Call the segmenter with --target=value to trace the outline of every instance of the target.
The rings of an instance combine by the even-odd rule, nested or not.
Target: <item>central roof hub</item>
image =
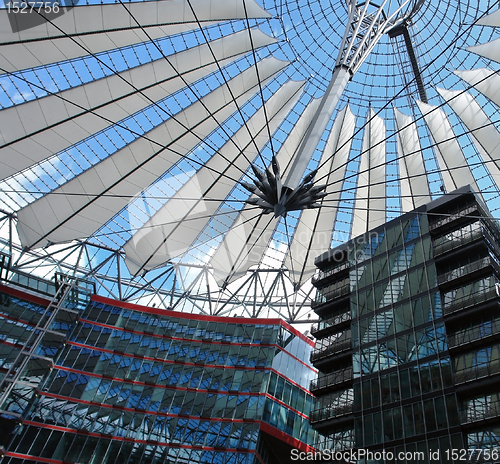
[[[326,188],[326,185],[314,186],[314,178],[317,172],[316,170],[306,175],[300,184],[294,189],[287,188],[282,185],[281,178],[280,167],[276,157],[273,157],[271,165],[272,171],[268,167],[264,173],[258,167],[251,165],[253,171],[255,175],[254,185],[242,181],[241,184],[244,188],[256,196],[247,200],[248,204],[260,206],[265,214],[273,212],[275,218],[282,217],[286,217],[287,212],[320,207],[320,204],[316,202],[328,194],[322,191]]]

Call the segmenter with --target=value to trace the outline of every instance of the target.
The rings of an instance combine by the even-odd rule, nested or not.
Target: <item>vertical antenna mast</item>
[[[408,20],[421,6],[425,0],[383,0],[380,4],[367,0],[363,1],[345,0],[348,14],[348,23],[341,44],[331,81],[314,116],[302,143],[299,147],[291,167],[283,183],[286,188],[293,190],[299,185],[306,169],[347,84],[384,34]]]

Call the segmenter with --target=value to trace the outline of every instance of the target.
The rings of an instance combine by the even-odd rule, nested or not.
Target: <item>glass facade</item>
[[[446,450],[495,448],[498,442],[499,411],[496,399],[500,391],[497,376],[500,372],[497,283],[500,267],[498,263],[500,234],[497,226],[469,188],[464,188],[451,195],[451,199],[435,201],[388,223],[325,254],[317,260],[318,272],[313,280],[317,293],[314,307],[321,320],[312,329],[317,341],[310,359],[319,370],[318,378],[311,383],[311,390],[317,397],[311,416],[312,426],[325,436],[317,447],[339,451],[357,449],[391,452],[394,459],[382,459],[368,462],[417,462],[405,457],[423,451],[426,458],[418,462],[436,462],[437,455],[430,456],[429,450],[440,450],[438,462],[454,462],[454,458]]]
[[[158,310],[93,296],[88,302],[68,314],[66,301],[58,305],[66,307],[49,325],[35,351],[13,382],[2,382],[14,385],[1,406],[0,426],[3,430],[4,463],[38,462],[71,463],[272,463],[289,462],[277,450],[297,448],[307,452],[317,436],[307,420],[314,400],[308,390],[310,380],[317,374],[308,361],[313,343],[281,320],[214,317]],[[19,352],[29,351],[34,339],[29,334],[41,332],[39,322],[50,305],[48,301],[3,285],[0,289],[0,370],[5,377],[18,367]]]

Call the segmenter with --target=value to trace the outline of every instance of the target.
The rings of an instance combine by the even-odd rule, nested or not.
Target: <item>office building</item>
[[[311,280],[315,270],[314,259],[330,246],[360,235],[467,183],[484,196],[492,212],[498,206],[500,153],[498,54],[498,0],[396,0],[376,2],[371,0],[194,0],[144,1],[88,0],[45,4],[43,13],[7,2],[0,10],[1,29],[0,40],[0,248],[11,285],[36,276],[51,279],[55,272],[93,279],[90,293],[154,309],[214,316],[283,319],[292,324],[311,322]],[[42,318],[44,326],[57,323],[52,332],[29,329],[20,342],[6,339],[6,381],[15,395],[18,418],[28,417],[42,429],[30,408],[33,390],[43,399],[49,369],[75,368],[58,363],[61,344],[72,342],[77,317],[88,311],[88,301],[75,302],[76,314],[63,309],[60,320],[50,320],[52,308]],[[29,371],[27,378],[12,380],[21,365]],[[23,343],[32,351],[14,355]],[[39,281],[36,298],[49,284]],[[31,326],[22,318],[16,331]],[[31,346],[51,346],[35,354]],[[348,441],[351,428],[342,432]],[[5,441],[10,433],[7,419]]]
[[[440,462],[452,462],[451,450],[477,449],[474,459],[479,459],[479,450],[499,449],[500,443],[499,273],[500,229],[476,194],[467,186],[385,224],[317,258],[318,272],[313,280],[317,290],[314,308],[321,320],[312,330],[317,342],[310,359],[320,372],[310,386],[317,399],[311,418],[312,426],[325,437],[324,447],[340,450],[357,449],[393,452],[395,457],[418,452],[430,463],[429,450],[440,450]],[[497,462],[485,455],[485,462]],[[417,462],[407,459],[396,462]]]
[[[11,3],[1,10],[0,65],[0,239],[2,250],[10,253],[17,270],[49,278],[48,265],[68,274],[92,275],[100,295],[122,300],[217,315],[244,315],[304,322],[310,314],[309,282],[315,271],[314,258],[328,249],[332,235],[336,245],[361,234],[446,192],[468,183],[485,192],[498,192],[499,131],[498,26],[498,0],[328,0],[209,0],[129,1],[104,0],[68,1],[59,13],[45,5],[47,17],[17,12],[21,6]],[[487,194],[488,207],[494,209],[494,194]]]
[[[222,317],[188,314],[135,305],[96,296],[91,282],[75,279],[69,283],[59,274],[56,284],[30,276],[11,273],[9,282],[0,284],[0,343],[2,382],[0,425],[2,432],[3,464],[38,462],[57,463],[287,463],[292,449],[309,450],[315,434],[307,422],[313,399],[307,389],[314,372],[308,361],[313,342],[281,320]]]

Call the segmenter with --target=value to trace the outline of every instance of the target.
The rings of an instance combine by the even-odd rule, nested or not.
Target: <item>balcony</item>
[[[323,294],[318,291],[316,295],[316,299],[311,304],[311,308],[314,308],[323,304],[331,301],[337,298],[344,296],[349,295],[351,291],[350,284],[341,287],[335,288],[335,289]]]
[[[353,413],[353,402],[340,405],[334,405],[317,410],[311,411],[310,416],[310,422],[315,423],[326,420],[338,418],[349,415]]]
[[[444,315],[446,315],[467,309],[488,301],[498,300],[498,296],[495,288],[489,288],[479,292],[478,292],[453,300],[449,303],[443,305],[443,311]]]
[[[435,239],[433,244],[434,248],[434,256],[437,257],[455,249],[460,248],[476,241],[482,239],[495,254],[500,254],[499,240],[495,238],[496,234],[492,230],[492,229],[481,222],[476,222],[465,227]]]
[[[310,359],[311,362],[317,361],[335,354],[350,350],[351,346],[351,330],[347,330],[349,331],[344,332],[337,338],[332,340],[327,346],[323,346],[316,348],[311,352]]]
[[[335,267],[326,271],[318,270],[312,279],[312,283],[314,284],[320,281],[329,277],[337,275],[349,269],[350,267],[350,261],[346,261],[339,264]]]
[[[469,408],[469,409],[460,411],[461,424],[466,424],[483,421],[493,418],[498,418],[500,415],[500,402],[496,401],[497,402],[490,402],[490,403]]]
[[[320,332],[328,332],[339,327],[347,324],[352,319],[350,310],[347,312],[343,313],[322,321],[316,324],[312,325],[311,330],[311,334],[316,334]]]
[[[334,450],[339,452],[344,451],[348,451],[356,447],[356,443],[354,433],[354,428],[352,425],[351,427],[343,428],[339,430],[337,429],[334,433],[327,436],[318,436],[317,439],[320,440],[312,445],[317,451],[330,450]]]
[[[429,223],[429,229],[431,232],[465,217],[472,215],[474,213],[479,213],[478,206],[477,204],[474,204],[453,214],[443,218],[433,223]]]
[[[443,285],[469,275],[478,273],[484,269],[493,268],[498,271],[499,269],[499,263],[492,257],[488,256],[480,259],[438,275],[437,279],[438,281],[438,285]]]
[[[448,348],[451,349],[489,338],[494,336],[500,334],[500,319],[496,319],[492,321],[486,321],[480,325],[477,325],[464,330],[462,330],[453,334],[448,337]]]
[[[500,373],[500,360],[495,361],[479,365],[464,369],[455,373],[455,385],[462,384],[481,379],[489,377]],[[493,380],[496,382],[498,380]]]
[[[9,283],[15,284],[20,286],[34,290],[38,293],[49,296],[54,296],[56,292],[56,288],[54,282],[34,276],[24,272],[15,270],[15,272],[11,270],[9,274]]]
[[[310,392],[317,392],[321,390],[331,389],[332,388],[344,384],[353,380],[353,372],[352,365],[348,367],[343,369],[320,377],[311,381],[310,384]]]
[[[442,237],[437,238],[434,242],[434,256],[437,257],[445,253],[464,246],[477,240],[483,237],[483,230],[480,226],[476,228],[471,228],[468,230],[455,231],[452,235],[446,235]]]

